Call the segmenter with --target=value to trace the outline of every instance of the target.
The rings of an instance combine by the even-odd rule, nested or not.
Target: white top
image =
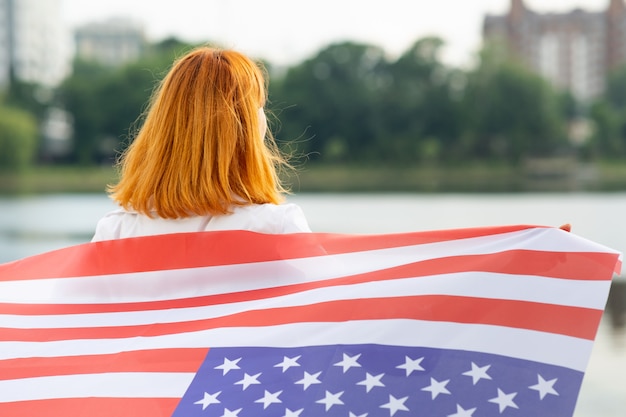
[[[255,204],[244,206],[233,206],[231,214],[211,216],[195,216],[177,219],[166,219],[156,216],[152,218],[136,212],[118,209],[107,214],[98,221],[92,242],[142,236],[163,234],[193,232],[228,230],[247,230],[261,233],[276,234],[311,232],[306,219],[300,207],[294,204]]]

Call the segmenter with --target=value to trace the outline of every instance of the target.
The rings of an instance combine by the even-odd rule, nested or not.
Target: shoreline
[[[307,164],[296,168],[295,172],[282,175],[283,182],[295,193],[304,192],[439,192],[443,193],[456,192],[479,193],[527,192],[626,191],[626,162],[601,162],[594,164],[575,163],[566,165],[550,164],[545,165],[529,164],[516,167],[500,164],[466,164],[451,166],[438,165],[398,166],[379,164],[366,165],[330,164]],[[116,170],[111,166],[36,166],[21,172],[0,172],[0,195],[19,195],[61,193],[93,193],[104,192],[107,185],[116,181]]]

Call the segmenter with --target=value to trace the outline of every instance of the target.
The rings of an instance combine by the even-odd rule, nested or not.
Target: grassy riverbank
[[[367,166],[325,165],[307,164],[295,173],[286,176],[285,181],[296,192],[501,192],[544,191],[626,191],[626,163],[617,163],[586,165],[579,164],[565,171],[531,171],[527,168],[502,165],[468,164],[460,166],[425,166],[403,167],[376,165]],[[103,193],[107,184],[115,181],[116,175],[112,167],[39,166],[20,173],[0,172],[0,194],[73,193]]]
[[[514,169],[504,166],[468,166],[459,167],[425,166],[405,167],[381,166],[308,166],[298,171],[297,176],[288,179],[295,191],[333,192],[406,191],[432,192],[441,191],[497,191],[518,190],[520,186]]]
[[[28,194],[51,193],[95,193],[104,192],[106,185],[115,180],[116,176],[114,170],[110,167],[104,166],[88,167],[66,166],[38,166],[18,173],[0,172],[0,194]]]
[[[373,191],[422,192],[519,192],[544,191],[626,191],[626,163],[577,164],[565,167],[551,166],[538,168],[534,165],[516,167],[505,165],[468,164],[453,166],[423,166],[405,167],[383,166],[307,166],[299,170],[297,175],[289,177],[288,181],[295,192],[369,192]]]

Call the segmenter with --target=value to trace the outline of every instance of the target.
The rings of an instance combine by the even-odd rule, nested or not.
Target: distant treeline
[[[492,161],[516,165],[528,158],[571,155],[584,160],[626,158],[626,68],[611,74],[605,95],[590,103],[580,103],[568,92],[555,90],[547,81],[487,47],[482,51],[475,67],[470,69],[450,68],[439,60],[443,42],[437,38],[423,38],[418,40],[398,58],[390,59],[386,51],[374,45],[347,42],[327,45],[314,56],[288,68],[279,68],[265,61],[270,77],[270,122],[276,137],[287,152],[310,162],[407,165],[436,163],[443,165],[469,161]],[[56,163],[88,165],[111,163],[130,141],[142,121],[141,115],[156,84],[166,72],[174,59],[193,46],[173,38],[152,45],[140,60],[120,68],[114,68],[91,62],[76,60],[72,74],[53,92],[14,79],[0,97],[0,169],[26,168],[35,163]],[[56,126],[52,110],[69,115],[73,130],[68,146],[61,146],[63,126]]]

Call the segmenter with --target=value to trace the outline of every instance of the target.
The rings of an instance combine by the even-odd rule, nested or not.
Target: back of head
[[[265,125],[263,110],[267,95],[265,74],[262,67],[239,52],[201,46],[177,60],[153,94],[144,123],[135,139],[120,159],[121,177],[117,184],[109,188],[112,198],[124,207],[149,215],[155,214],[165,218],[177,218],[198,215],[228,213],[232,205],[279,203],[283,191],[277,175],[277,168],[285,163]]]

